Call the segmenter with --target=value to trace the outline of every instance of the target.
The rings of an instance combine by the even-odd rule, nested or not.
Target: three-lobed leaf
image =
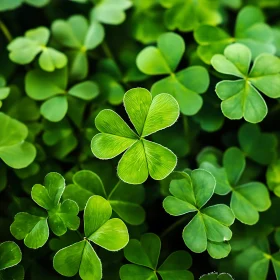
[[[103,159],[109,159],[118,155],[127,150],[119,161],[117,171],[120,179],[127,183],[134,184],[140,184],[147,180],[149,174],[154,180],[161,180],[170,174],[175,167],[177,162],[176,155],[166,148],[158,144],[149,141],[143,138],[149,135],[174,124],[179,115],[179,110],[178,103],[171,95],[163,93],[157,96],[152,99],[150,92],[142,88],[137,88],[127,91],[124,97],[124,104],[127,113],[138,134],[132,131],[120,116],[111,110],[102,110],[97,116],[95,120],[96,128],[101,132],[93,137],[91,144],[91,150],[96,157]]]

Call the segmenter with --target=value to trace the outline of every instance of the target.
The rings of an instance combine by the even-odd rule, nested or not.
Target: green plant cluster
[[[0,0],[0,280],[58,280],[63,279],[104,280],[267,280],[280,279],[280,131],[278,127],[280,116],[280,0]]]

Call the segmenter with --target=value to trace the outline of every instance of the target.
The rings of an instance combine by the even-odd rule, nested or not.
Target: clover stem
[[[11,42],[13,38],[10,32],[7,27],[1,19],[0,22],[0,28],[2,31],[8,42]]]
[[[172,231],[178,226],[184,222],[184,221],[188,220],[188,216],[184,216],[178,220],[170,226],[165,230],[164,230],[160,236],[160,238],[162,238],[169,234]]]

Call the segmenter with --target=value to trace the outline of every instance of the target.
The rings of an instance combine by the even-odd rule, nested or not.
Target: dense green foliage
[[[0,180],[0,280],[58,280],[67,278],[89,280],[233,280],[280,280],[280,158],[278,122],[280,115],[280,0],[0,0]]]

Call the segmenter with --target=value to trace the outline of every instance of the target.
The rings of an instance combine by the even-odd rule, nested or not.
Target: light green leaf
[[[85,208],[84,215],[84,224],[85,234],[89,240],[106,249],[112,251],[117,251],[125,247],[129,240],[128,233],[127,229],[124,223],[119,219],[110,219],[112,213],[112,209],[109,202],[105,199],[99,196],[94,195],[89,199]]]
[[[207,236],[203,219],[202,215],[198,214],[188,223],[188,225],[184,228],[183,233],[183,239],[187,247],[191,249],[192,251],[196,253],[200,253],[206,250],[207,246]]]
[[[15,219],[10,228],[11,233],[16,239],[20,240],[24,239],[24,244],[28,247],[34,249],[40,248],[47,242],[49,235],[49,230],[46,218],[42,217],[35,216],[27,213],[21,212],[15,215]]]
[[[126,16],[124,11],[131,7],[132,5],[131,1],[129,0],[119,0],[117,4],[114,0],[101,0],[95,5],[91,11],[90,17],[92,22],[97,21],[107,24],[117,25],[121,23],[125,20]]]
[[[45,100],[56,95],[65,93],[66,88],[67,84],[67,72],[66,68],[62,68],[64,69],[57,70],[51,73],[45,72],[39,69],[35,69],[28,72],[25,78],[25,88],[27,95],[33,99],[38,100]]]
[[[35,184],[32,189],[31,194],[32,199],[40,206],[47,210],[51,210],[53,208],[57,206],[64,191],[65,187],[65,181],[63,177],[58,173],[54,172],[49,172],[46,176],[44,180],[44,186],[39,184]]]
[[[86,203],[91,196],[94,195],[99,195],[105,197],[106,197],[106,193],[102,182],[99,176],[95,173],[91,171],[87,170],[81,170],[74,174],[73,178],[73,184],[68,185],[65,190],[63,194],[63,198],[66,199],[70,199],[75,201],[78,205],[81,211],[85,208]]]
[[[0,270],[6,269],[12,267],[16,265],[20,262],[22,258],[22,254],[20,249],[18,245],[14,242],[10,241],[7,241],[0,244]]]
[[[67,112],[68,108],[68,102],[66,96],[55,96],[45,101],[42,105],[40,109],[41,114],[48,120],[54,122],[58,122],[62,120],[65,116]]]
[[[251,182],[253,183],[248,183],[235,188],[232,194],[231,204],[231,208],[233,212],[237,219],[246,224],[252,225],[256,223],[259,219],[259,213],[268,209],[271,205],[271,203],[268,191],[265,185],[257,182]]]
[[[84,240],[59,250],[55,255],[53,261],[53,266],[57,272],[64,276],[71,277],[75,275],[79,272],[81,279],[86,280],[100,280],[102,277],[102,269],[101,262],[96,253],[88,241]]]
[[[216,242],[208,241],[207,246],[207,251],[211,257],[215,259],[219,259],[226,258],[229,254],[231,250],[231,247],[229,243],[227,242]],[[223,280],[223,277],[222,277],[217,278]],[[227,279],[226,277],[225,280]]]
[[[230,119],[240,119],[243,117],[247,122],[256,123],[262,121],[267,113],[267,107],[265,102],[259,92],[260,91],[270,97],[275,98],[280,96],[277,92],[277,85],[280,85],[280,59],[269,54],[262,54],[257,57],[251,70],[249,72],[249,68],[251,59],[251,52],[246,46],[239,44],[233,44],[224,49],[224,55],[217,54],[212,58],[211,62],[214,68],[219,72],[230,75],[236,76],[243,79],[234,81],[223,81],[218,83],[216,87],[216,92],[219,98],[223,101],[221,105],[223,114]],[[273,65],[273,67],[268,67],[268,65]],[[271,88],[271,83],[274,86]]]
[[[77,203],[71,200],[68,199],[63,201],[63,203],[58,205],[57,207],[48,212],[49,218],[49,224],[52,231],[58,236],[60,236],[66,233],[68,227],[71,230],[76,230],[78,229],[80,224],[80,220],[78,216],[79,210]]]
[[[227,174],[228,180],[230,184],[235,185],[236,185],[244,171],[246,163],[245,158],[243,154],[239,149],[235,147],[230,147],[232,148],[227,149],[224,155],[223,160],[223,165]]]
[[[75,86],[69,89],[68,93],[71,95],[84,100],[91,100],[95,98],[99,93],[99,90],[97,84],[91,81],[85,81],[75,85]]]
[[[39,58],[39,64],[42,69],[46,71],[51,72],[55,70],[56,68],[59,69],[63,68],[67,63],[67,59],[66,55],[52,48],[44,48]]]
[[[266,178],[267,184],[270,190],[272,190],[275,194],[276,196],[280,197],[280,161],[279,159],[275,162],[274,162],[268,166],[266,173]]]
[[[132,184],[141,184],[147,180],[149,173],[148,165],[145,153],[145,150],[143,141],[136,141],[124,154],[118,164],[117,171],[117,173],[121,180],[122,180],[127,183]]]

